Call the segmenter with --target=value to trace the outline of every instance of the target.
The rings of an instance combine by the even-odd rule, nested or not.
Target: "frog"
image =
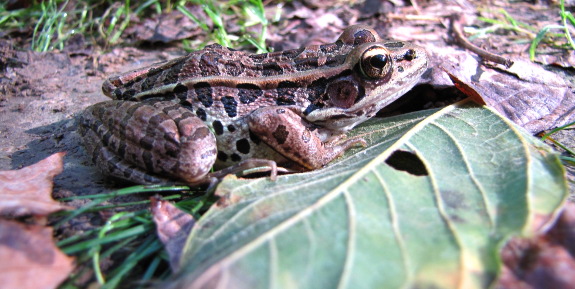
[[[318,45],[309,45],[296,49],[256,54],[232,49],[216,44],[175,59],[109,77],[102,86],[103,93],[113,99],[92,105],[83,111],[79,118],[79,131],[88,154],[99,168],[108,175],[139,184],[151,184],[179,182],[191,185],[212,184],[226,175],[248,169],[261,170],[269,173],[272,180],[277,178],[278,168],[286,168],[290,171],[308,171],[322,168],[351,148],[367,145],[363,138],[346,138],[346,133],[374,115],[414,87],[427,69],[428,55],[423,47],[399,40],[383,40],[373,28],[363,25],[354,25],[345,29],[335,42]]]

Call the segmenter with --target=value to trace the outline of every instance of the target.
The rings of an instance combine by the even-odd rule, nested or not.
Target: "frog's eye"
[[[378,46],[374,46],[366,50],[361,57],[360,63],[360,67],[361,71],[365,76],[369,78],[376,79],[383,78],[387,76],[391,73],[393,61],[390,55],[388,50],[382,47]]]

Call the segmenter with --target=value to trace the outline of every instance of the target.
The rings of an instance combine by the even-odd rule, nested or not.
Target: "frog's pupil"
[[[369,61],[371,66],[377,68],[383,68],[387,63],[388,59],[387,55],[383,54],[379,54],[372,56]]]

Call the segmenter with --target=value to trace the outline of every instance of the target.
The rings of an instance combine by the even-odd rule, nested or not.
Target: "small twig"
[[[461,20],[461,16],[457,14],[451,15],[451,28],[456,39],[460,45],[469,50],[475,53],[484,59],[493,62],[504,65],[508,68],[513,65],[513,61],[511,59],[500,56],[487,51],[473,44],[468,40],[464,37]]]
[[[402,14],[388,13],[390,14],[386,14],[387,18],[393,20],[418,20],[436,22],[441,22],[441,18],[435,16],[421,15],[406,14]]]
[[[417,2],[417,0],[412,0],[410,1],[412,5],[414,8],[414,9],[418,15],[421,14],[421,11]]]

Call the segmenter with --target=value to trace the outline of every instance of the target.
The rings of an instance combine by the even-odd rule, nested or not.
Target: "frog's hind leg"
[[[188,184],[199,184],[207,182],[207,175],[216,159],[217,152],[215,136],[211,133],[206,125],[194,114],[177,104],[165,101],[145,102],[109,101],[94,105],[85,110],[80,119],[79,127],[86,148],[91,153],[96,164],[107,173],[117,177],[139,183],[163,183],[169,179],[178,179]]]
[[[151,174],[140,168],[123,160],[106,148],[100,145],[100,147],[95,153],[93,161],[98,168],[109,176],[120,179],[139,184],[151,185],[154,184],[170,184],[175,183],[174,180]]]

